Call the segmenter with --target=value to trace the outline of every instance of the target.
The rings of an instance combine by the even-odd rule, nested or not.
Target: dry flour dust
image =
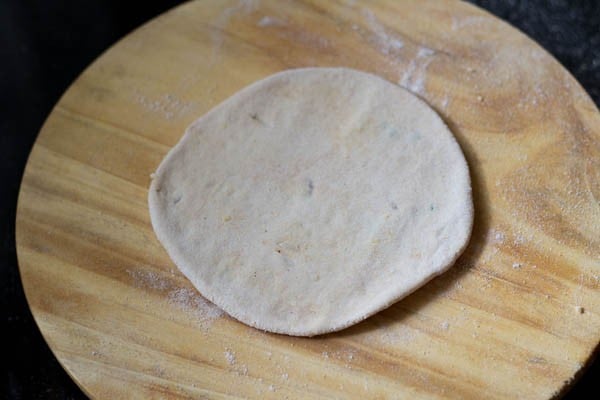
[[[149,190],[149,209],[154,230],[176,265],[206,298],[240,321],[263,330],[294,335],[310,336],[343,329],[393,304],[451,266],[467,244],[471,232],[473,213],[468,166],[457,142],[438,115],[427,104],[404,89],[377,76],[344,68],[307,68],[281,72],[246,87],[193,123],[158,167]]]

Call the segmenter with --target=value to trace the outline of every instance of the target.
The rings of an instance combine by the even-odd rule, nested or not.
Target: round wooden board
[[[17,220],[17,245],[22,278],[31,309],[47,341],[63,366],[89,396],[96,398],[380,398],[547,399],[560,392],[582,368],[600,340],[600,114],[582,88],[553,58],[520,32],[475,7],[458,1],[419,0],[366,2],[342,1],[207,1],[190,2],[163,15],[126,37],[91,65],[68,90],[48,118],[31,153],[20,192]],[[461,144],[471,169],[476,213],[473,237],[466,251],[450,271],[388,309],[343,332],[314,338],[297,338],[265,333],[236,322],[205,301],[178,271],[156,239],[149,221],[146,198],[151,173],[193,120],[246,85],[280,70],[306,66],[344,66],[375,73],[420,95],[442,115]]]

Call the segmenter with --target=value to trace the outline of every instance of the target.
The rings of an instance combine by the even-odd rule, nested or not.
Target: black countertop
[[[173,0],[120,1],[114,0],[70,0],[60,1],[38,0],[1,0],[0,5],[0,75],[1,100],[0,113],[0,181],[2,185],[0,192],[0,289],[3,330],[8,336],[3,345],[2,367],[4,380],[1,395],[7,399],[85,399],[84,395],[61,367],[42,338],[26,303],[18,271],[14,236],[16,203],[20,181],[29,151],[42,124],[61,95],[78,75],[109,46],[138,26],[162,12],[182,2]],[[600,104],[600,0],[471,0],[522,30],[548,50],[574,75],[595,101],[596,105]],[[566,395],[565,400],[599,398],[594,381],[600,378],[600,362],[595,361]]]

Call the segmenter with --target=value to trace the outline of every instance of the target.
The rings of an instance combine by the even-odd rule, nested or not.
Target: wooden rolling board
[[[380,398],[546,399],[561,391],[583,367],[600,340],[600,114],[582,88],[556,61],[523,34],[475,7],[456,1],[235,1],[206,0],[188,3],[155,19],[123,39],[86,70],[63,96],[45,123],[29,159],[20,192],[17,220],[17,244],[21,273],[29,304],[46,340],[66,370],[88,395],[95,398]],[[466,251],[451,270],[392,307],[343,332],[315,338],[297,338],[264,333],[232,320],[204,300],[178,271],[156,239],[149,221],[146,198],[150,174],[192,121],[246,85],[280,70],[306,66],[344,66],[372,72],[412,90],[440,112],[461,144],[471,169],[476,213],[473,237]]]

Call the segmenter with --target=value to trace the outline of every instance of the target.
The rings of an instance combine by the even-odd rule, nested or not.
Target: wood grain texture
[[[157,18],[126,37],[97,60],[75,81],[49,116],[32,151],[22,183],[17,214],[17,246],[22,279],[33,314],[52,350],[65,368],[86,393],[95,398],[383,398],[548,399],[560,391],[580,370],[600,340],[600,114],[584,91],[560,65],[527,37],[481,10],[457,1],[224,1],[191,1]],[[440,113],[460,142],[471,169],[476,212],[473,236],[467,250],[451,270],[392,307],[343,332],[315,338],[297,338],[264,333],[232,320],[204,301],[172,263],[151,229],[146,199],[149,176],[190,123],[242,87],[282,69],[308,66],[344,66],[375,73],[418,94]]]

